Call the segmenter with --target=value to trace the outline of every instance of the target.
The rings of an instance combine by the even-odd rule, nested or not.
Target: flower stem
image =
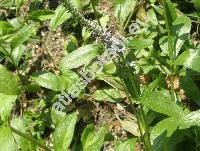
[[[90,2],[94,11],[96,19],[97,19],[98,23],[102,30],[103,30],[103,28],[100,21],[98,17],[98,13],[95,7],[93,0],[90,0]]]
[[[11,131],[21,136],[22,137],[26,138],[26,139],[35,144],[47,151],[51,151],[52,150],[45,145],[40,142],[32,137],[27,135],[16,129],[11,126],[10,127]]]

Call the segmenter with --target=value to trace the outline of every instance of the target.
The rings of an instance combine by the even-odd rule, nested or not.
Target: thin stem
[[[122,29],[121,16],[121,5],[120,3],[118,16],[120,25],[119,26],[120,33],[122,33]]]
[[[143,137],[142,129],[140,125],[139,119],[137,111],[134,106],[134,105],[131,100],[131,98],[127,89],[122,79],[123,86],[125,90],[125,92],[128,98],[131,105],[132,110],[134,115],[136,116],[136,120],[139,130],[140,135],[139,139],[141,142],[141,140],[145,143],[144,139],[143,139],[142,135]],[[142,136],[142,139],[141,138]]]
[[[102,30],[103,30],[103,26],[102,26],[100,21],[98,17],[98,13],[95,7],[93,0],[90,0],[90,2],[94,11],[96,19],[97,19],[98,23]]]
[[[124,32],[126,29],[135,11],[135,10],[134,8],[130,15],[128,19],[129,20],[127,20],[122,32]],[[139,8],[136,8],[136,12],[137,10]]]
[[[136,83],[134,77],[133,77],[128,73],[131,73],[131,70],[129,66],[125,61],[124,57],[122,55],[121,58],[122,59],[124,64],[124,68],[126,68],[126,71],[130,78],[132,84],[134,88],[133,87],[134,91],[135,95],[136,93],[136,101],[139,101],[140,97],[140,95],[137,90]],[[143,114],[142,113],[143,120],[145,124],[145,131],[147,134],[147,141],[148,141],[147,143],[145,139],[144,138],[144,137],[142,137],[142,141],[144,142],[144,145],[147,151],[152,151],[151,142],[150,144],[150,139],[149,130],[146,122],[144,113],[143,109],[144,108],[140,106]],[[138,115],[136,110],[135,110],[133,102],[131,101],[131,97],[132,97],[129,91],[125,85],[126,84],[123,84],[125,90],[125,92],[128,98],[131,105],[132,111],[133,109],[133,112],[136,116],[137,121],[141,137],[142,136],[143,136],[142,129],[141,129]],[[122,78],[123,83],[125,83],[124,82]]]
[[[25,138],[31,142],[37,145],[47,151],[51,151],[52,150],[45,145],[41,143],[37,140],[32,137],[29,136],[16,129],[11,126],[10,127],[11,131]]]
[[[145,115],[144,111],[143,106],[144,105],[140,104],[140,108],[142,113],[143,122],[144,122],[145,131],[147,136],[147,142],[148,140],[147,144],[148,142],[148,147],[150,151],[152,151],[152,148],[150,138],[150,133],[148,132],[150,132],[148,124],[147,125]]]

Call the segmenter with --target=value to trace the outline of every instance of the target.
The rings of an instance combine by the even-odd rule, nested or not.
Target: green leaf
[[[129,43],[128,45],[130,45],[128,46],[134,49],[142,49],[147,48],[153,45],[154,41],[155,40],[149,39],[145,39],[133,38]]]
[[[181,87],[185,92],[187,97],[190,99],[191,99],[195,102],[200,106],[200,91],[199,89],[193,80],[189,77],[182,77],[180,81]]]
[[[103,89],[95,91],[92,95],[92,99],[93,98],[98,101],[106,101],[115,103],[118,102],[123,99],[123,97],[120,93],[120,92],[115,89]]]
[[[66,77],[58,76],[50,72],[37,72],[33,74],[32,73],[31,79],[39,85],[45,88],[50,89],[55,91],[59,91],[64,90],[68,88],[69,84]]]
[[[20,59],[21,59],[25,49],[27,48],[23,45],[18,46],[20,47],[15,48],[12,52],[12,54],[11,54],[14,61],[14,63],[17,67],[18,66]]]
[[[175,34],[176,32],[175,40],[174,38],[175,42],[174,40],[174,46],[176,50],[175,57],[177,57],[185,41],[187,40],[190,33],[191,27],[191,22],[189,18],[183,15],[184,16],[181,16],[177,17],[175,21],[173,23],[173,27],[172,27]],[[168,48],[168,37],[166,36],[164,36],[160,39],[159,43],[161,48],[165,54],[167,54]]]
[[[135,147],[137,139],[136,138],[132,138],[130,139],[129,139],[123,142],[118,141],[115,146],[115,151],[134,151],[135,149]]]
[[[115,12],[115,16],[122,26],[123,24],[124,26],[125,21],[126,23],[127,17],[132,13],[130,12],[134,11],[136,4],[136,0],[126,0],[125,2],[124,0],[122,4],[122,1],[118,2],[119,3],[116,8]]]
[[[124,91],[124,86],[123,88],[122,83],[119,77],[115,77],[111,75],[107,74],[97,74],[98,79],[105,81],[105,82],[114,88],[120,90],[120,91]]]
[[[100,0],[89,0],[95,5],[93,6],[98,6]]]
[[[38,11],[34,11],[29,14],[29,19],[36,21],[44,21],[52,18],[54,14],[54,11],[48,10],[36,10]]]
[[[82,35],[84,42],[88,42],[87,41],[91,35],[92,34],[88,31],[87,30],[85,27],[82,29]]]
[[[136,99],[134,100],[138,101],[141,93],[139,84],[137,80],[136,81],[135,69],[130,66],[131,65],[125,64],[125,60],[124,59],[122,65],[119,65],[117,71],[119,75],[119,76],[123,81],[126,87],[126,89],[129,93],[131,95],[132,99]]]
[[[2,35],[2,36],[10,33],[15,30],[14,29],[14,28],[9,22],[5,21],[0,21],[0,35]]]
[[[0,6],[3,8],[10,8],[14,6],[14,0],[1,0],[0,2]]]
[[[86,65],[101,52],[102,52],[102,49],[98,46],[100,45],[92,44],[90,45],[88,45],[81,47],[74,51],[69,54],[62,59],[60,65],[61,69],[70,69],[77,68],[83,65]]]
[[[17,98],[17,96],[15,95],[8,95],[0,93],[0,103],[1,107],[0,110],[0,115],[1,119],[5,122],[9,122],[8,121],[10,114],[11,111],[15,103],[15,101]]]
[[[184,129],[189,128],[193,126],[200,126],[200,110],[198,110],[193,112],[192,112],[186,115],[181,119],[180,120],[180,129]]]
[[[163,90],[162,92],[157,91],[153,91],[147,95],[145,95],[141,98],[141,102],[144,106],[149,108],[155,111],[160,113],[165,114],[171,117],[180,117],[184,115],[184,113],[182,109],[173,101],[172,102],[171,97],[169,93],[167,91],[166,94]]]
[[[168,51],[170,59],[173,60],[175,57],[176,51],[175,46],[175,42],[176,34],[174,30],[173,29],[173,20],[174,22],[177,16],[176,9],[174,5],[170,0],[166,0],[164,3],[164,14],[166,26],[168,33]]]
[[[191,27],[191,23],[190,18],[187,17],[183,15],[184,16],[181,16],[177,17],[175,21],[173,23],[173,29],[175,32],[177,37],[175,42],[176,52],[175,56],[177,56],[185,41],[187,40],[190,33]]]
[[[158,22],[156,14],[154,10],[152,9],[151,9],[147,11],[147,21],[151,23],[152,24],[157,26],[158,24]]]
[[[151,92],[155,90],[155,89],[159,84],[161,81],[162,80],[163,80],[160,76],[159,78],[155,80],[150,84],[147,86],[148,87],[144,89],[142,96],[144,99],[147,95],[148,98],[148,94],[149,96]]]
[[[21,149],[23,151],[34,151],[36,150],[36,146],[27,139],[18,135],[14,133],[13,134],[13,135],[18,145]],[[24,133],[26,133],[26,130],[27,126],[25,122],[25,119],[21,118],[16,118],[11,121],[11,126],[20,131]]]
[[[13,36],[11,40],[11,45],[13,50],[14,49],[16,48],[25,42],[28,41],[31,36],[35,36],[36,34],[36,28],[34,24],[30,24],[28,25],[24,25],[17,33],[13,34]]]
[[[50,25],[53,30],[59,26],[65,21],[69,19],[71,16],[71,14],[67,12],[67,11],[64,6],[61,5],[57,7],[55,11],[55,15],[52,17]]]
[[[192,112],[186,115],[182,116],[178,118],[177,117],[169,118],[165,119],[158,123],[152,128],[151,135],[151,139],[152,141],[156,139],[159,136],[166,131],[167,137],[169,137],[175,132],[177,128],[181,129],[185,129],[189,128],[193,126],[200,126],[200,110],[199,110]]]
[[[103,125],[103,126],[99,128],[98,132],[95,132],[95,128],[93,124],[88,125],[86,128],[85,128],[81,138],[81,140],[83,147],[83,151],[100,151],[101,147],[102,148],[104,141],[105,136],[108,131],[108,130],[107,126]]]
[[[193,0],[194,5],[197,11],[200,12],[200,1],[198,0]]]
[[[27,92],[36,93],[40,91],[41,91],[41,87],[36,84],[30,83],[31,84],[23,85],[21,88],[21,89],[27,91]]]
[[[155,0],[150,0],[150,3],[155,3],[157,1]]]
[[[165,119],[158,123],[152,128],[151,132],[150,137],[152,141],[156,139],[159,136],[166,131],[167,135],[167,137],[169,137],[175,132],[179,125],[179,119],[170,118],[166,118],[168,119]]]
[[[9,127],[1,126],[0,127],[0,146],[2,151],[18,151],[17,145],[16,144],[12,135],[12,133]]]
[[[134,135],[135,136],[140,136],[137,122],[133,120],[129,119],[125,119],[125,120],[120,121],[122,128],[128,132]]]
[[[74,113],[66,115],[65,119],[58,125],[58,128],[57,126],[53,135],[53,139],[54,149],[56,151],[64,151],[68,150],[69,147],[71,143],[73,137],[75,126],[77,119],[77,115],[75,111]]]
[[[58,126],[62,121],[63,123],[64,118],[65,120],[66,114],[63,112],[62,112],[55,110],[51,110],[51,113],[52,121],[55,126],[55,127],[59,127]]]
[[[15,5],[16,3],[17,8],[19,8],[28,0],[15,0]]]
[[[197,50],[189,49],[191,50],[187,50],[182,53],[176,60],[174,64],[177,65],[182,65],[195,71],[200,72],[200,49],[195,49]]]
[[[0,93],[2,93],[12,95],[16,95],[20,93],[20,89],[18,83],[19,79],[18,76],[14,75],[9,71],[2,65],[0,63]]]
[[[116,0],[116,4],[121,4],[126,0]]]

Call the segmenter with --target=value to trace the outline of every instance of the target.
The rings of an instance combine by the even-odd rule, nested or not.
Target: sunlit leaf
[[[165,114],[171,117],[180,117],[184,115],[184,113],[180,107],[173,101],[172,100],[170,95],[166,92],[153,91],[147,95],[144,95],[141,100],[141,102],[144,106],[149,108],[155,111],[160,113]]]
[[[74,133],[75,126],[77,119],[77,115],[74,111],[74,113],[66,115],[65,119],[61,122],[60,123],[56,128],[53,136],[53,142],[55,151],[64,151],[68,150],[69,145],[70,146]]]
[[[33,74],[32,73],[31,79],[39,85],[48,89],[54,90],[55,91],[59,91],[67,89],[69,85],[68,84],[67,78],[60,76],[58,76],[50,72],[37,72]]]
[[[2,65],[0,65],[0,93],[8,94],[12,95],[16,95],[20,93],[19,82],[18,84],[19,78],[19,77],[13,74],[9,71]]]
[[[36,21],[44,21],[52,18],[54,14],[54,12],[49,10],[38,10],[31,12],[29,15],[29,19]]]
[[[30,151],[28,150],[34,151],[36,150],[36,146],[31,142],[27,139],[23,137],[18,135],[18,134],[13,133],[13,135],[16,141],[18,146],[20,147],[22,151]],[[21,118],[16,118],[11,121],[11,126],[20,131],[24,133],[26,133],[27,126],[26,124],[28,123],[25,123],[25,119]],[[27,135],[29,135],[28,133]]]
[[[16,144],[11,131],[9,127],[1,126],[0,127],[0,142],[1,150],[4,151],[18,151],[17,144]]]
[[[104,138],[105,136],[108,131],[107,126],[103,126],[99,128],[98,132],[95,132],[95,128],[93,124],[88,125],[86,128],[85,128],[81,138],[81,140],[83,147],[83,151],[100,151],[101,147],[103,146]]]
[[[115,151],[133,151],[135,148],[136,143],[137,139],[136,138],[132,138],[130,139],[129,139],[123,142],[120,142],[120,141],[116,143],[115,147]]]
[[[0,35],[5,35],[10,33],[15,30],[14,29],[13,27],[9,22],[5,21],[0,21]]]
[[[14,49],[16,48],[25,42],[28,41],[31,36],[35,36],[36,34],[36,28],[34,24],[28,24],[30,25],[26,25],[21,28],[17,33],[13,34],[13,36],[11,40],[11,44],[13,50]]]
[[[136,0],[128,0],[124,1],[119,1],[115,11],[115,16],[117,19],[121,24],[122,25],[125,23],[127,18],[135,8],[136,4]]]
[[[182,65],[195,71],[200,72],[200,49],[195,49],[197,50],[189,49],[191,50],[187,50],[182,53],[176,60],[174,64],[177,65]]]
[[[129,47],[136,49],[140,49],[149,48],[147,47],[152,46],[154,41],[151,39],[146,39],[132,38],[134,39],[129,42]]]
[[[60,65],[61,69],[70,69],[77,68],[83,65],[87,65],[91,60],[97,56],[97,54],[99,54],[102,50],[99,46],[95,44],[93,44],[89,45],[83,46],[79,48],[76,50],[75,50],[66,56],[61,60]]]
[[[0,94],[0,104],[1,106],[0,111],[0,115],[1,119],[5,122],[7,122],[10,116],[11,111],[14,105],[15,105],[15,100],[16,102],[17,96],[15,95],[8,95],[1,93]]]
[[[57,7],[55,11],[55,15],[52,17],[51,22],[51,28],[54,29],[58,27],[60,25],[65,21],[71,17],[71,14],[66,11],[65,7],[64,7],[61,5]]]
[[[103,101],[114,102],[114,103],[118,102],[123,99],[123,97],[120,93],[120,92],[115,89],[103,89],[95,91],[92,95],[92,99],[93,98],[98,101]]]

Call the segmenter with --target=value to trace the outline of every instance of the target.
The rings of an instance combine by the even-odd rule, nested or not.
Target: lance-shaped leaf
[[[44,21],[52,18],[54,14],[54,12],[49,10],[36,10],[38,11],[34,11],[30,13],[29,18],[30,19],[36,21]]]
[[[6,122],[8,121],[10,114],[11,111],[15,103],[15,101],[17,98],[17,96],[15,95],[8,95],[1,93],[0,94],[0,106],[1,104],[0,112],[0,116],[3,121]]]
[[[20,147],[22,151],[35,151],[37,146],[31,142],[27,139],[23,137],[18,135],[18,134],[13,133],[13,135],[16,141],[18,146]],[[27,119],[20,118],[16,118],[11,121],[11,126],[20,131],[24,133],[26,133],[26,130],[28,126],[25,120]],[[29,135],[28,133],[27,135]]]
[[[53,139],[54,149],[56,151],[64,151],[68,150],[69,147],[71,143],[74,133],[75,126],[77,119],[77,115],[74,111],[74,113],[66,115],[65,119],[60,122],[58,126],[57,126],[55,131],[53,135]]]
[[[130,139],[129,139],[123,142],[118,141],[115,146],[115,151],[133,151],[135,149],[135,145],[137,140],[136,138],[132,138]]]
[[[94,44],[89,45],[83,46],[79,48],[76,50],[75,50],[66,56],[62,59],[60,65],[61,69],[71,69],[80,67],[80,66],[89,64],[91,60],[97,56],[98,54],[102,52],[102,48],[98,45]]]
[[[182,65],[195,71],[200,72],[200,49],[195,49],[197,50],[189,49],[191,50],[187,50],[182,53],[176,60],[174,64],[177,65]]]
[[[105,101],[112,102],[116,103],[123,99],[123,97],[118,90],[114,89],[100,89],[102,90],[98,90],[93,93],[92,96],[95,100],[100,101]]]
[[[83,147],[83,151],[100,151],[101,147],[102,147],[104,142],[104,138],[106,134],[108,131],[108,130],[107,126],[103,126],[99,128],[98,132],[95,132],[95,128],[93,124],[91,124],[87,126],[84,131],[82,135],[81,140]]]
[[[33,74],[32,73],[31,79],[39,85],[48,89],[54,90],[55,91],[59,91],[64,90],[69,88],[70,83],[71,79],[69,77],[61,76],[56,75],[50,72],[37,72]]]
[[[145,39],[133,38],[129,43],[129,47],[133,48],[134,49],[142,49],[147,48],[151,46],[152,46],[154,41],[151,39]]]
[[[173,24],[172,24],[175,20],[177,16],[175,5],[173,3],[172,4],[170,0],[166,0],[164,3],[164,14],[166,26],[168,33],[168,51],[170,59],[174,59],[176,52],[175,47],[175,43],[176,33],[175,33],[173,28]]]
[[[18,151],[17,144],[16,144],[14,139],[12,135],[12,133],[9,127],[1,126],[0,127],[0,150],[5,151]]]
[[[152,128],[150,138],[151,136],[152,143],[153,141],[154,140],[163,133],[167,132],[166,133],[166,136],[169,137],[174,133],[179,125],[179,121],[178,119],[176,120],[173,118],[169,118],[165,119],[158,123]]]
[[[12,95],[16,95],[20,93],[19,85],[18,83],[19,79],[18,76],[17,76],[13,74],[9,71],[2,65],[0,63],[0,93],[2,93]]]
[[[71,14],[67,12],[64,6],[61,5],[57,7],[55,11],[55,15],[52,17],[51,22],[51,28],[54,29],[58,27],[60,25],[65,21],[71,17]]]
[[[12,49],[15,49],[16,48],[25,42],[28,41],[31,36],[35,36],[36,34],[36,29],[35,24],[28,24],[30,25],[25,25],[21,28],[20,29],[18,32],[14,33],[12,38],[11,39],[11,45]]]
[[[193,112],[192,112],[186,115],[182,118],[179,120],[181,121],[180,124],[180,129],[184,129],[189,128],[192,126],[200,126],[200,110],[198,110]]]
[[[131,14],[132,11],[134,11],[136,4],[136,0],[130,0],[122,1],[120,0],[120,3],[119,0],[115,11],[115,16],[122,26],[126,21],[127,17]]]
[[[0,21],[0,35],[5,35],[10,33],[15,30],[14,29],[14,28],[9,22],[5,21]]]
[[[153,92],[146,94],[148,95],[143,95],[142,99],[141,97],[141,102],[144,106],[149,108],[157,112],[167,115],[171,117],[180,117],[184,115],[184,113],[182,109],[173,101],[172,102],[171,97],[169,93],[167,92],[151,91]]]

